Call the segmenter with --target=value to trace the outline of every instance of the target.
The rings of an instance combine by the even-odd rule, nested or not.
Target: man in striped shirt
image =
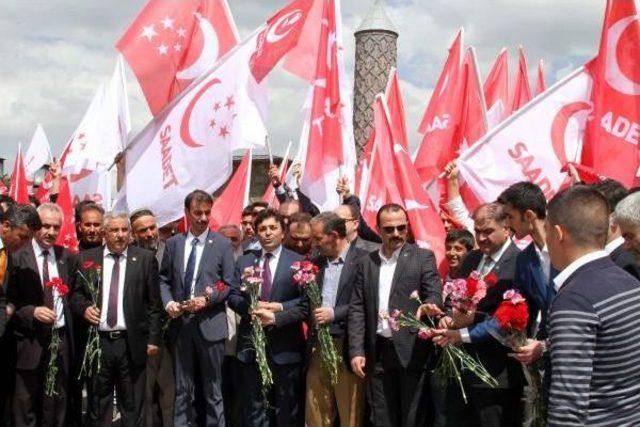
[[[548,204],[548,220],[545,226],[549,251],[552,263],[560,272],[553,282],[558,293],[552,304],[550,318],[551,381],[548,414],[548,426],[640,426],[640,346],[637,337],[640,326],[640,282],[614,264],[603,249],[607,238],[608,222],[608,205],[606,199],[594,189],[579,185],[559,194]]]

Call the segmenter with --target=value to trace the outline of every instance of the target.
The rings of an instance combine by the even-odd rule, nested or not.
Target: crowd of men
[[[492,203],[481,205],[469,216],[458,195],[456,168],[448,165],[449,199],[443,217],[447,230],[444,278],[433,253],[414,244],[405,208],[391,203],[379,209],[374,230],[361,219],[360,202],[343,179],[336,186],[344,203],[331,212],[319,212],[299,190],[291,191],[270,172],[279,202],[277,209],[259,201],[244,208],[240,224],[227,224],[212,232],[209,228],[213,197],[197,189],[185,197],[184,212],[189,228],[178,233],[176,223],[159,227],[152,211],[144,209],[129,213],[106,212],[92,201],[76,205],[75,220],[80,250],[76,254],[56,244],[64,216],[56,204],[19,205],[6,197],[0,199],[0,423],[17,426],[103,426],[118,422],[125,426],[406,426],[522,426],[529,406],[523,399],[525,363],[544,376],[542,392],[548,425],[640,425],[640,344],[640,195],[609,179],[592,185],[578,183],[556,195],[548,204],[540,187],[523,181],[508,188]],[[493,337],[493,315],[508,289],[517,289],[526,299],[530,312],[526,345],[508,348]],[[482,364],[498,384],[491,388],[469,372],[461,372],[467,402],[455,382],[436,381],[432,373],[443,345],[461,345]],[[498,277],[474,312],[460,312],[442,300],[442,281],[468,277],[473,271]],[[312,309],[303,289],[294,282],[292,265],[307,258],[317,265],[323,305]],[[413,328],[394,329],[384,314],[396,310],[431,317],[437,326],[433,340],[420,339]],[[265,400],[252,340],[252,319],[259,319],[266,333],[267,360],[275,381]],[[340,358],[337,384],[330,382],[319,353],[317,325],[327,325]],[[249,297],[240,287],[245,267],[261,267],[261,301],[252,311]],[[90,326],[98,329],[100,368],[88,372],[82,369]],[[51,355],[50,344],[53,329],[59,338],[53,394],[45,392]],[[97,270],[100,283],[97,302],[91,293],[87,277]],[[67,295],[46,285],[57,277],[71,289]]]

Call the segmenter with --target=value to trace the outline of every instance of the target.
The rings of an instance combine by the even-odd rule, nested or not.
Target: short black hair
[[[41,204],[39,199],[33,195],[29,195],[29,197],[28,198],[30,203],[36,208],[40,206],[40,204]]]
[[[324,212],[317,215],[311,220],[311,224],[322,223],[322,232],[327,235],[335,231],[340,238],[346,238],[347,233],[346,228],[346,221],[333,212]]]
[[[605,197],[593,187],[585,185],[575,185],[559,193],[548,203],[548,220],[551,225],[563,225],[577,246],[581,247],[598,248],[604,248],[609,230],[609,207]]]
[[[184,202],[184,206],[185,210],[189,211],[191,206],[192,202],[207,203],[213,205],[213,196],[208,193],[202,190],[194,190],[186,196]]]
[[[279,212],[272,208],[268,208],[261,211],[256,215],[254,222],[254,228],[257,233],[259,225],[266,220],[270,218],[274,218],[278,222],[279,222],[284,233],[285,229],[286,231],[285,222],[283,216]]]
[[[474,211],[471,218],[475,221],[480,211],[485,210],[489,213],[489,218],[504,227],[508,217],[503,204],[497,202],[493,202],[480,205]]]
[[[81,222],[83,212],[91,211],[91,210],[99,212],[103,216],[105,212],[104,209],[92,200],[84,200],[77,203],[74,210],[74,219],[76,223]]]
[[[380,226],[380,222],[381,214],[385,212],[398,212],[400,211],[404,213],[408,220],[408,216],[406,210],[401,205],[394,203],[388,203],[390,204],[383,205],[378,211],[376,215],[376,223],[379,227]]]
[[[255,210],[255,208],[262,208],[266,209],[270,207],[268,202],[262,201],[257,201],[251,204],[252,210]]]
[[[344,204],[340,205],[346,207],[350,210],[349,211],[352,219],[356,219],[356,220],[360,219],[360,212],[357,206],[353,204],[344,203]]]
[[[523,181],[512,185],[502,192],[497,199],[497,202],[503,205],[510,205],[515,209],[522,214],[528,210],[533,211],[539,219],[546,219],[546,199],[544,193],[538,185],[527,181]]]
[[[249,205],[243,208],[241,216],[243,217],[246,216],[253,216],[253,209],[252,204]]]
[[[131,224],[132,224],[138,219],[144,216],[151,216],[155,218],[155,216],[151,210],[149,209],[144,208],[136,210],[132,213],[131,214],[129,219],[130,223]]]
[[[36,208],[31,205],[24,205],[12,204],[7,207],[7,209],[0,214],[0,221],[9,223],[9,226],[13,228],[26,226],[34,232],[40,230],[42,226],[41,220]]]
[[[448,232],[445,239],[445,243],[453,243],[458,242],[464,246],[468,250],[466,251],[471,251],[474,247],[475,243],[475,239],[472,233],[465,229],[453,229]]]
[[[607,201],[609,205],[609,213],[614,212],[616,207],[618,203],[626,197],[629,193],[627,189],[619,182],[613,179],[606,179],[599,182],[592,184],[591,187],[595,189],[603,195]]]
[[[293,214],[287,219],[289,219],[288,224],[290,226],[295,223],[303,223],[308,224],[310,223],[312,219],[311,215],[306,212],[298,212]]]

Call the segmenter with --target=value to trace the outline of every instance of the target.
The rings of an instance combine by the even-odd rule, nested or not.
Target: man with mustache
[[[79,242],[79,247],[80,251],[92,248],[102,246],[103,242],[103,233],[102,222],[104,214],[104,209],[94,202],[87,200],[78,203],[75,208],[76,231]]]

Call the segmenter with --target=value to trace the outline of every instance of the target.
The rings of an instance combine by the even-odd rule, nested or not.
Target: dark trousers
[[[243,404],[242,411],[244,419],[244,426],[267,427],[294,427],[299,425],[301,420],[300,401],[300,396],[303,395],[301,387],[301,367],[300,363],[281,365],[269,362],[274,382],[269,395],[269,408],[266,407],[261,389],[261,381],[257,363],[245,363],[239,362],[239,367],[243,397]]]
[[[370,407],[370,424],[377,427],[413,427],[419,425],[430,415],[424,392],[425,382],[428,378],[426,366],[410,366],[405,368],[400,364],[392,341],[379,336],[376,345],[376,359],[368,375],[367,396]]]
[[[234,356],[226,355],[223,362],[222,377],[222,388],[225,412],[226,424],[231,427],[237,427],[242,426],[242,414],[241,403],[244,396],[240,383],[239,360]]]
[[[10,426],[11,412],[11,398],[14,392],[15,372],[15,366],[16,362],[15,353],[16,350],[14,337],[10,331],[5,330],[5,334],[0,337],[0,427]]]
[[[224,340],[213,342],[207,341],[201,336],[198,323],[192,320],[181,324],[175,339],[173,355],[176,384],[176,394],[174,410],[174,425],[182,427],[196,425],[196,411],[194,405],[196,399],[195,390],[201,385],[205,416],[206,420],[197,425],[216,426],[225,427],[224,410],[222,391],[222,367],[225,345]]]
[[[121,334],[119,338],[110,338],[107,334],[101,332],[100,341],[102,354],[101,361],[101,368],[99,373],[88,379],[88,403],[87,426],[110,426],[112,422],[112,407],[114,387],[117,394],[117,404],[122,417],[121,422],[122,427],[142,426],[144,419],[143,404],[144,398],[146,374],[144,365],[137,365],[132,361],[125,333]]]
[[[69,391],[70,406],[68,420],[69,426],[74,426],[79,427],[83,425],[82,421],[83,409],[83,389],[87,381],[86,376],[80,374],[81,370],[84,353],[86,348],[88,327],[85,319],[81,316],[73,315],[73,336],[75,347],[75,354],[71,355],[71,379]]]
[[[158,426],[169,427],[173,427],[173,413],[175,397],[175,383],[172,358],[170,353],[166,346],[164,345],[160,347],[158,354],[147,357],[145,400],[144,407],[146,421],[146,426],[151,427]]]
[[[453,427],[462,425],[472,427],[516,427],[522,425],[522,389],[494,389],[486,387],[477,387],[465,385],[465,389],[469,402],[465,404],[457,385],[450,385],[444,410],[443,422],[439,423],[436,427]]]
[[[56,361],[58,370],[54,392],[54,396],[46,396],[45,391],[45,380],[50,357],[50,352],[46,349],[42,349],[40,364],[36,369],[25,370],[19,369],[15,371],[15,391],[12,404],[13,422],[15,427],[55,426],[60,427],[67,426],[69,402],[68,388],[69,390],[70,360],[69,338],[66,328],[60,328],[59,332],[61,341],[59,347]]]

